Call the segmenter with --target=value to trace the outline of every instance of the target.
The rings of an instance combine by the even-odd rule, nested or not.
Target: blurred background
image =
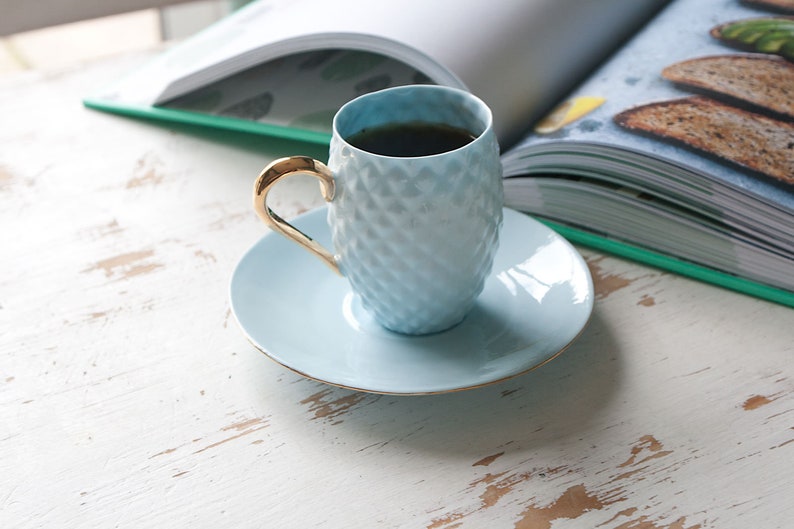
[[[243,5],[251,0],[70,0],[38,0],[34,2],[14,0],[1,0],[0,6],[0,75],[31,69],[49,69],[73,66],[94,59],[131,51],[151,49],[185,38]]]

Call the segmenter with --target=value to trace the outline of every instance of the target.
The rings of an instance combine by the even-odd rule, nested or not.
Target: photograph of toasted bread
[[[730,46],[740,49],[754,52],[779,55],[790,61],[794,61],[794,17],[781,16],[777,17],[767,17],[738,20],[721,24],[712,28],[710,32],[711,36]]]
[[[628,130],[660,138],[724,161],[730,162],[790,185],[794,185],[794,123],[780,120],[743,110],[703,96],[692,96],[684,98],[647,104],[631,108],[616,115],[614,119],[617,124]]]
[[[794,0],[742,0],[743,4],[753,7],[784,13],[794,14]]]
[[[794,64],[778,57],[752,54],[701,57],[673,64],[663,69],[661,76],[686,88],[700,91],[713,96],[725,98],[730,102],[745,106],[749,110],[772,113],[774,117],[794,120]]]

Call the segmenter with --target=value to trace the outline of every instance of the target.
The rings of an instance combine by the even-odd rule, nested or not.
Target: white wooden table
[[[583,249],[596,282],[597,300],[593,319],[581,339],[555,361],[529,374],[494,386],[449,395],[402,397],[357,393],[306,380],[267,359],[247,342],[231,316],[227,292],[231,271],[243,252],[266,232],[250,207],[251,183],[267,160],[286,154],[324,155],[321,149],[255,137],[173,128],[84,110],[79,98],[145,59],[137,56],[58,73],[27,72],[0,81],[0,527],[242,527],[307,528],[311,527],[727,529],[791,528],[794,518],[794,310]],[[322,203],[314,181],[287,180],[273,196],[282,213],[289,217]]]

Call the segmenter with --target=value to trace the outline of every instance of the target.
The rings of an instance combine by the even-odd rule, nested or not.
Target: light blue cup
[[[341,107],[334,119],[328,166],[310,158],[298,156],[276,160],[262,171],[254,186],[254,207],[258,215],[273,229],[301,244],[348,280],[354,293],[360,296],[362,305],[383,327],[402,334],[425,334],[443,331],[461,322],[474,305],[492,266],[502,220],[503,194],[501,165],[490,109],[472,93],[428,84],[393,88],[361,96]],[[346,140],[363,129],[402,122],[421,122],[450,125],[469,131],[476,139],[461,148],[430,156],[394,157],[374,154],[353,146]],[[283,220],[267,206],[267,193],[278,180],[295,173],[308,173],[318,178],[326,201],[334,251],[327,250]]]

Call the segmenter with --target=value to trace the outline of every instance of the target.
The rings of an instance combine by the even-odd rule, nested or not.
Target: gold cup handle
[[[308,236],[287,222],[270,209],[267,205],[267,195],[273,186],[281,179],[294,174],[307,174],[315,177],[319,180],[323,198],[329,203],[333,198],[335,191],[335,185],[332,173],[328,167],[322,163],[309,157],[301,156],[293,156],[276,160],[263,169],[256,181],[254,186],[253,201],[254,208],[260,219],[277,232],[296,242],[318,257],[336,273],[342,275],[338,265],[332,253]]]

